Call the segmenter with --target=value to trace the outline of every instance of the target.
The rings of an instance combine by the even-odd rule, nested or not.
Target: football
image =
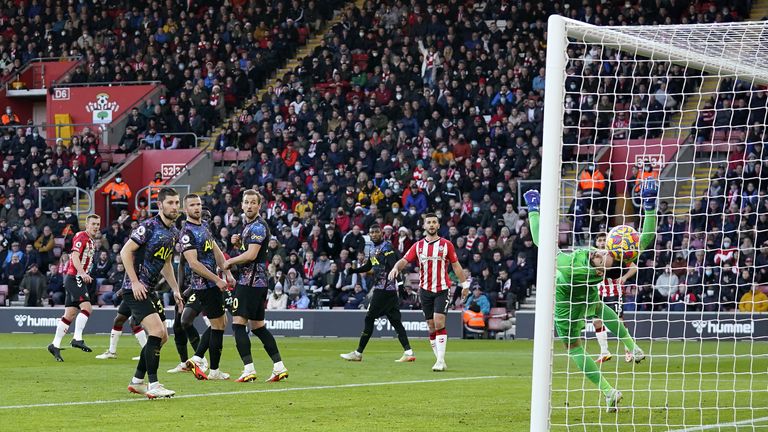
[[[624,262],[634,262],[637,258],[639,254],[639,250],[640,236],[636,230],[632,227],[627,225],[621,225],[611,229],[607,235],[606,244],[606,249],[612,253],[614,259]]]

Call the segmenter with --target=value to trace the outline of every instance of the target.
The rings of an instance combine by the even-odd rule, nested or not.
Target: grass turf
[[[244,430],[354,430],[379,431],[528,430],[530,408],[532,342],[449,340],[447,359],[449,371],[437,374],[430,370],[434,358],[425,339],[412,341],[418,360],[410,365],[393,363],[402,352],[396,339],[371,340],[362,363],[345,363],[337,354],[353,350],[357,342],[351,339],[278,338],[278,342],[291,378],[281,383],[263,383],[272,366],[256,339],[252,348],[260,381],[242,384],[231,382],[198,382],[189,374],[164,373],[179,362],[172,342],[163,348],[159,379],[179,396],[170,400],[148,401],[125,390],[136,364],[129,358],[139,352],[134,338],[123,335],[118,360],[97,360],[93,357],[107,348],[107,336],[90,336],[85,339],[95,351],[91,354],[72,349],[63,351],[64,363],[56,363],[46,350],[50,335],[0,335],[0,424],[3,430],[189,430],[216,430],[234,427]],[[767,346],[763,344],[643,342],[650,359],[641,365],[625,364],[620,355],[602,367],[607,379],[625,392],[624,408],[618,414],[605,414],[599,392],[577,372],[557,345],[553,383],[553,430],[606,431],[664,431],[704,424],[726,423],[768,416]],[[221,369],[237,376],[242,368],[231,338],[226,338]],[[746,427],[768,427],[768,418]]]

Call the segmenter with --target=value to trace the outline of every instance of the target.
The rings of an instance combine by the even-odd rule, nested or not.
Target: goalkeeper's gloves
[[[539,212],[540,204],[540,194],[538,190],[530,190],[524,193],[523,197],[527,205],[529,212]]]
[[[655,211],[658,192],[658,182],[653,178],[648,178],[642,183],[641,195],[644,209],[647,211]]]

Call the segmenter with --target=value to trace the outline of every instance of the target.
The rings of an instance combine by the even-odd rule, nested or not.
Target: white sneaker
[[[348,361],[353,361],[358,362],[362,361],[362,354],[359,353],[355,351],[352,352],[344,354],[340,354],[340,357]]]
[[[439,360],[432,366],[432,371],[439,372],[445,371],[447,370],[447,366],[445,362],[446,361],[439,361]]]
[[[415,355],[411,355],[403,354],[399,359],[395,360],[395,362],[402,363],[410,362],[414,362],[417,360],[416,359]]]
[[[136,357],[132,357],[133,362],[134,361],[138,361],[140,360],[140,356],[134,356]]]
[[[108,359],[116,359],[117,357],[116,353],[113,353],[107,350],[103,353],[94,357],[97,359],[103,360]]]
[[[615,389],[611,391],[610,396],[606,396],[606,412],[616,412],[618,409],[618,405],[621,401],[623,397],[622,393]]]
[[[630,363],[633,361],[633,356],[631,352],[627,350],[625,350],[625,362]]]
[[[221,371],[217,369],[218,370],[212,370],[208,373],[207,378],[210,380],[227,380],[230,378],[230,374]]]
[[[199,363],[198,362],[199,367],[205,371],[206,371],[209,369],[209,365],[208,361],[204,356]]]
[[[612,359],[612,354],[609,352],[605,353],[601,353],[600,355],[595,361],[596,364],[601,364],[608,361]]]
[[[266,382],[277,382],[288,378],[288,372],[286,368],[281,369],[283,370],[273,370],[271,375],[270,378],[265,381]]]
[[[167,373],[176,373],[189,372],[190,368],[189,370],[184,362],[180,363],[175,367],[167,371]]]
[[[153,389],[148,390],[145,394],[148,399],[165,398],[170,398],[175,395],[175,391],[167,389],[161,384],[158,383]]]
[[[636,346],[631,355],[632,355],[634,362],[639,364],[641,362],[646,358],[646,356],[643,350],[638,346]]]
[[[253,381],[257,379],[257,375],[255,371],[243,371],[241,375],[236,381],[237,382],[249,382]]]
[[[129,392],[141,395],[145,395],[146,394],[148,389],[146,384],[142,382],[143,383],[130,383],[127,388]]]

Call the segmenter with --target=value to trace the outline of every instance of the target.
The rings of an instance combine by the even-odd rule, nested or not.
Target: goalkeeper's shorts
[[[581,334],[585,327],[586,319],[597,315],[597,302],[580,302],[562,301],[556,300],[555,309],[555,327],[557,335],[566,345],[571,346],[581,339]]]

